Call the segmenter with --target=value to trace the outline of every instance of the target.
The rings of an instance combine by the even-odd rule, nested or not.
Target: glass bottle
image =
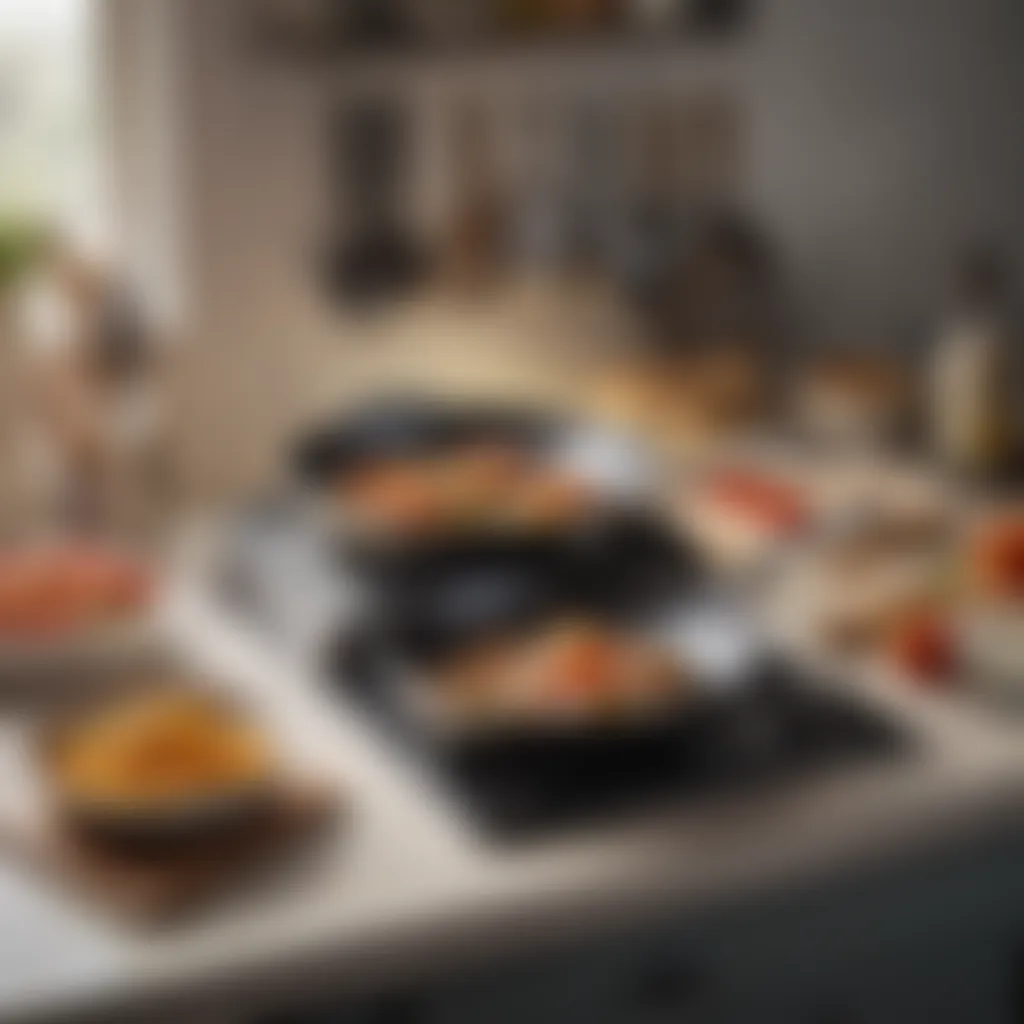
[[[1009,330],[1006,308],[1006,274],[997,256],[987,252],[976,252],[964,261],[957,276],[952,304],[936,346],[932,371],[931,422],[933,441],[937,456],[949,469],[972,477],[993,475],[1005,467],[1014,447],[1009,390],[1012,375]]]

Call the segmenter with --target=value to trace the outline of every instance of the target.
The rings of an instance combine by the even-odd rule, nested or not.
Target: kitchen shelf
[[[369,80],[393,82],[430,76],[476,77],[503,74],[518,78],[529,73],[554,71],[563,76],[584,76],[596,72],[629,73],[645,78],[669,69],[698,73],[731,65],[742,48],[742,37],[731,36],[723,39],[598,39],[576,42],[557,40],[533,43],[494,43],[462,48],[433,48],[383,49],[376,51],[340,51],[304,56],[270,52],[258,55],[269,68],[341,82]]]

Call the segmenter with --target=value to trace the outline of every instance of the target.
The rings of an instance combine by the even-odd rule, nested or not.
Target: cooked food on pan
[[[564,621],[531,635],[487,642],[459,655],[445,666],[433,689],[440,711],[447,720],[469,725],[554,725],[584,722],[614,722],[640,718],[681,705],[691,693],[686,671],[675,658],[645,640],[627,636],[588,621]]]
[[[153,581],[148,570],[132,558],[97,547],[80,544],[65,544],[0,553],[0,642],[39,641],[79,634],[90,629],[132,618],[147,605],[153,593]]]
[[[80,717],[57,737],[48,752],[51,776],[62,796],[77,808],[147,814],[178,811],[202,802],[234,797],[263,787],[273,774],[274,758],[266,735],[232,708],[193,691],[168,689],[125,698]]]
[[[378,460],[344,477],[336,490],[347,516],[358,526],[371,532],[410,538],[426,538],[459,531],[532,532],[560,527],[578,519],[593,507],[595,498],[590,487],[574,476],[531,457],[513,446],[491,443],[464,446],[448,452],[424,456]]]

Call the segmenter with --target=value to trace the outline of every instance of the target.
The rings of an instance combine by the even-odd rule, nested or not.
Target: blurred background
[[[1015,297],[1024,149],[1016,107],[1024,89],[1024,13],[1014,0],[829,0],[589,0],[361,3],[354,0],[220,0],[214,5],[155,0],[4,0],[0,22],[0,193],[4,360],[37,368],[47,352],[91,331],[115,336],[105,357],[124,392],[145,389],[147,412],[123,414],[153,472],[185,500],[235,495],[267,476],[294,426],[348,394],[405,381],[448,389],[526,391],[560,403],[569,398],[621,416],[650,406],[649,384],[664,388],[666,360],[680,379],[676,412],[656,430],[671,440],[745,419],[778,387],[781,368],[818,361],[848,377],[925,370],[969,276],[997,277],[984,301],[1009,311]],[[9,502],[38,501],[67,455],[23,452],[34,416],[65,449],[70,429],[36,400],[5,403]],[[691,398],[705,374],[724,395],[712,411]]]
[[[25,991],[46,1020],[106,996],[148,1022],[146,995],[222,999],[230,1011],[202,1020],[260,1020],[311,995],[299,959],[329,995],[387,997],[364,1016],[283,1016],[269,1020],[699,1020],[992,1022],[1022,1018],[1024,755],[1016,728],[1024,690],[1024,368],[1020,272],[1024,241],[1024,5],[1018,0],[0,0],[0,839],[123,918],[181,911],[198,875],[218,892],[257,853],[357,811],[285,885],[253,886],[222,918],[165,936],[103,927],[62,894],[37,915],[2,862],[0,912],[0,1022]],[[535,989],[506,972],[476,988],[441,991],[475,960],[518,950],[544,960],[547,939],[620,924],[621,910],[647,937],[546,965]],[[47,713],[123,683],[127,705],[26,748]],[[738,896],[800,888],[826,908],[807,917]],[[577,810],[615,812],[609,832],[553,838]],[[688,902],[670,942],[653,925],[662,896]],[[657,796],[672,815],[625,828],[625,810]],[[271,748],[276,734],[313,783],[307,794]],[[876,852],[886,879],[839,871]],[[845,882],[816,888],[818,866]]]

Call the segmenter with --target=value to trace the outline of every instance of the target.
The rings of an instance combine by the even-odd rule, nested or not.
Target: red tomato
[[[1014,600],[1024,599],[1024,518],[1009,517],[993,521],[978,536],[974,552],[975,562],[984,585],[997,596]]]
[[[938,613],[924,613],[910,618],[895,628],[891,640],[891,654],[898,667],[917,680],[932,683],[947,680],[956,667],[957,653],[954,635],[948,620]]]

